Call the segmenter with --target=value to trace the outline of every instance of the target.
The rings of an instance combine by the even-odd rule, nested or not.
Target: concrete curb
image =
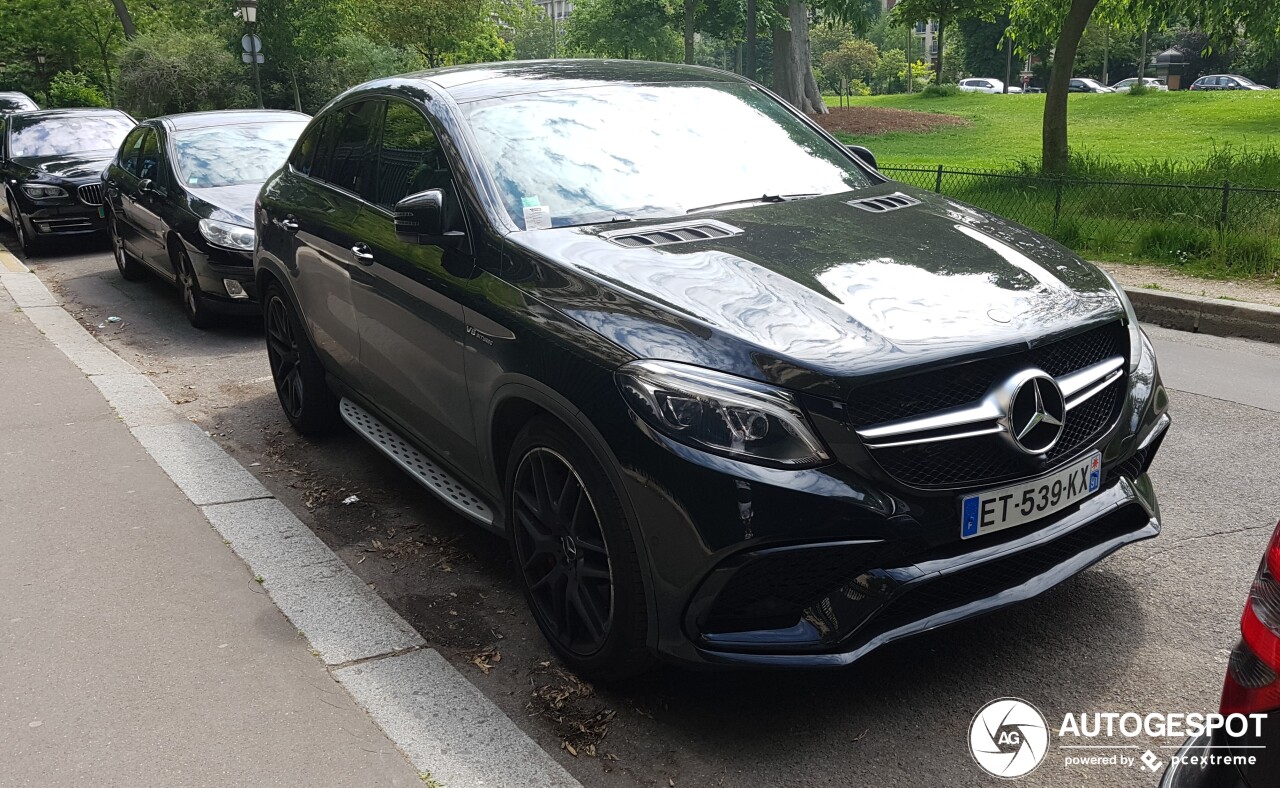
[[[1138,288],[1127,289],[1140,321],[1173,329],[1224,337],[1238,337],[1280,344],[1280,308],[1256,304]]]
[[[184,417],[148,378],[95,339],[63,309],[59,300],[7,250],[0,246],[0,282],[31,322],[92,381],[141,445],[261,581],[268,595],[310,644],[314,653],[416,768],[449,788],[581,788],[581,784],[439,654],[304,524],[202,430]]]

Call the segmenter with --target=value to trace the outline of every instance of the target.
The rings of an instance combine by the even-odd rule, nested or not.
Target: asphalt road
[[[1214,711],[1246,592],[1280,508],[1275,461],[1280,434],[1280,346],[1150,329],[1171,394],[1175,426],[1152,470],[1166,520],[1161,537],[1128,548],[1085,573],[1023,606],[885,648],[852,668],[838,672],[705,674],[664,669],[624,687],[592,688],[560,672],[525,611],[502,543],[467,525],[349,432],[313,443],[293,436],[277,407],[258,327],[250,321],[204,332],[188,327],[174,292],[157,280],[131,283],[121,280],[104,245],[78,244],[27,263],[104,343],[150,375],[166,394],[266,484],[399,611],[588,788],[635,786],[965,786],[1001,784],[980,772],[967,751],[968,724],[982,704],[1004,695],[1025,698],[1040,707],[1054,728],[1068,713]],[[1019,784],[1034,786],[1154,786],[1157,777],[1134,766],[1066,766],[1061,742],[1055,740],[1043,765]],[[1167,757],[1175,741],[1144,738],[1125,742]]]

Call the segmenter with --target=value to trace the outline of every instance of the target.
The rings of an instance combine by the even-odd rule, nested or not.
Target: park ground
[[[1224,148],[1260,154],[1270,152],[1242,184],[1280,187],[1280,92],[1228,93],[1152,93],[1141,96],[1080,94],[1069,96],[1069,134],[1073,153],[1108,161],[1117,171],[1128,170],[1136,174],[1145,167],[1173,161],[1191,169]],[[868,129],[844,133],[834,127],[845,142],[868,145],[884,165],[944,165],[950,168],[1006,169],[1039,159],[1044,96],[964,94],[934,98],[916,94],[899,95],[856,97],[845,100],[854,110],[905,110],[951,116],[936,125],[907,114]],[[840,107],[839,97],[826,98],[832,108]]]

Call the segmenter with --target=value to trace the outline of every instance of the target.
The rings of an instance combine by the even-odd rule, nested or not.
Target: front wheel
[[[590,451],[562,425],[549,418],[537,418],[524,427],[514,441],[508,464],[507,493],[508,535],[516,572],[528,603],[543,634],[565,662],[578,673],[605,681],[632,677],[649,669],[653,660],[647,646],[648,619],[639,556],[616,491]]]
[[[280,403],[291,425],[302,435],[318,435],[330,431],[338,422],[338,403],[327,384],[322,364],[304,331],[292,304],[279,284],[273,283],[265,288],[263,313],[269,363]]]
[[[183,310],[192,326],[202,330],[214,327],[217,321],[200,286],[192,261],[184,249],[178,252],[178,283],[181,294]]]
[[[9,202],[9,211],[12,226],[23,254],[28,258],[36,256],[40,250],[40,241],[29,230],[26,223],[12,197]]]

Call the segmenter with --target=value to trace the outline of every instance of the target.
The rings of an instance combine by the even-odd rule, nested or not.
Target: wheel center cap
[[[561,536],[561,545],[563,554],[566,561],[571,563],[576,559],[578,551],[575,540],[570,536]]]

